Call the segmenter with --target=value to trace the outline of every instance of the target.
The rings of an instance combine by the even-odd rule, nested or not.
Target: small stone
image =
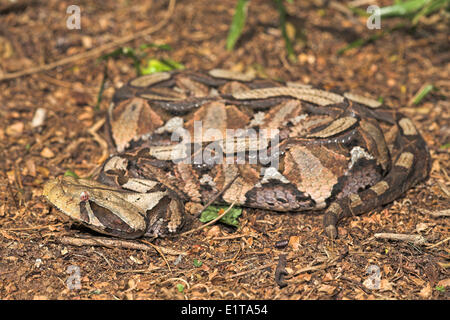
[[[44,124],[46,117],[46,109],[40,108],[38,108],[35,112],[35,113],[31,122],[31,126],[32,128],[36,128],[41,126]]]
[[[20,122],[17,122],[11,125],[6,128],[6,133],[7,135],[12,137],[16,137],[20,136],[23,132],[24,128],[24,123]]]
[[[34,263],[35,268],[39,268],[42,264],[42,260],[39,258],[38,257],[35,261],[35,265]]]
[[[41,151],[40,155],[45,158],[53,158],[55,156],[53,152],[47,147],[46,147]]]

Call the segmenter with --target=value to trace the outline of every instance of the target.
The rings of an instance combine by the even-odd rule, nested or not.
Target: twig
[[[93,252],[95,253],[104,259],[107,263],[112,270],[113,268],[113,267],[109,260],[101,253],[96,251]]]
[[[339,259],[334,259],[329,262],[326,262],[322,264],[314,266],[305,267],[301,269],[294,271],[296,272],[292,275],[295,276],[296,276],[302,273],[313,271],[324,270],[331,266],[333,266],[337,264],[337,260]]]
[[[7,185],[7,189],[9,190],[11,197],[12,198],[16,209],[19,209],[19,205],[15,196],[13,192],[11,184],[8,181]]]
[[[209,240],[216,241],[227,240],[240,238],[243,237],[252,237],[256,238],[259,236],[256,234],[238,234],[234,235],[230,235],[228,236],[216,237]]]
[[[21,71],[6,74],[0,77],[0,82],[2,81],[9,80],[49,70],[77,61],[97,57],[103,52],[131,41],[158,31],[169,21],[174,11],[176,0],[170,0],[168,7],[166,16],[158,24],[118,39],[111,42],[88,51],[73,55],[51,63],[42,66],[34,67]]]
[[[172,272],[171,268],[167,260],[162,252],[160,248],[147,241],[143,240],[140,240],[143,242],[153,247],[161,256],[165,262],[170,272]]]
[[[105,119],[103,118],[88,129],[88,133],[92,135],[94,139],[100,146],[102,150],[102,155],[97,161],[98,164],[102,163],[107,159],[109,155],[107,142],[101,137],[100,136],[97,132],[103,125],[105,123]]]
[[[392,233],[378,233],[373,236],[377,239],[383,239],[399,241],[405,241],[410,242],[416,245],[421,245],[426,244],[426,240],[423,236],[419,235],[400,234]]]
[[[447,209],[439,211],[432,211],[425,209],[420,209],[420,210],[434,217],[449,217],[450,215],[450,209]]]
[[[157,267],[150,265],[149,266],[147,269],[135,269],[129,270],[121,269],[117,269],[114,271],[121,273],[137,273],[150,274],[157,270],[163,269],[161,267]]]
[[[79,238],[65,236],[57,240],[61,243],[69,245],[80,246],[102,246],[112,248],[122,248],[140,250],[148,251],[151,250],[156,250],[156,247],[162,252],[166,254],[173,255],[187,255],[187,253],[153,245],[153,247],[148,245],[132,241],[126,240],[114,239],[110,239],[101,237]]]
[[[438,246],[444,243],[449,241],[450,239],[450,237],[447,238],[434,244],[430,244],[429,243],[428,248],[433,248]]]
[[[364,286],[364,285],[359,282],[355,280],[344,276],[341,276],[338,278],[334,280],[342,280],[347,281],[353,284],[354,285],[358,286],[358,288],[365,292],[367,294],[371,294],[373,293]]]
[[[57,86],[73,90],[74,89],[74,85],[73,83],[57,79],[49,76],[45,74],[41,74],[39,78],[47,82],[56,86]],[[96,93],[99,91],[95,88],[89,87],[83,87],[83,90],[88,92],[91,93]]]
[[[12,228],[0,229],[0,231],[24,231],[35,230],[40,229],[51,228],[63,225],[62,223],[57,223],[59,224],[49,225],[42,225],[29,227],[17,228]]]
[[[235,201],[221,214],[216,218],[201,226],[195,229],[194,229],[181,233],[180,236],[184,236],[195,232],[205,228],[206,227],[212,224],[213,224],[219,220],[229,212],[234,206],[237,201],[237,199],[235,199]]]
[[[228,277],[228,279],[232,279],[233,278],[238,277],[251,273],[255,272],[255,271],[264,269],[273,267],[276,263],[277,262],[271,262],[264,265],[258,267],[252,268],[248,270],[238,273],[232,275]]]

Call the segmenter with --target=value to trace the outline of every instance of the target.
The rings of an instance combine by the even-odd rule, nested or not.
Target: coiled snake
[[[222,70],[212,70],[208,72],[181,71],[165,72],[135,78],[116,91],[108,113],[109,134],[117,152],[104,162],[97,178],[93,180],[64,177],[51,180],[45,184],[43,195],[65,215],[101,233],[124,238],[175,234],[182,229],[185,219],[184,206],[186,202],[206,203],[216,195],[216,202],[269,210],[277,212],[310,211],[324,212],[324,232],[334,239],[337,235],[336,225],[342,218],[364,213],[384,204],[391,202],[428,175],[430,168],[430,157],[426,144],[410,119],[374,100],[349,93],[340,94],[293,83],[282,83]]]

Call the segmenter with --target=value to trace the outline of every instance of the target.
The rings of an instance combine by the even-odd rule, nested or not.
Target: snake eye
[[[89,200],[89,193],[85,191],[84,191],[80,193],[80,201],[84,202]]]

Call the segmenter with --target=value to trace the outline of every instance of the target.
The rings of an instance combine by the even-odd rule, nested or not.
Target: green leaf
[[[79,179],[79,176],[77,174],[70,170],[66,170],[66,173],[65,171],[64,176],[69,176],[73,177],[77,179]]]
[[[233,50],[235,44],[239,38],[245,25],[249,0],[238,0],[230,27],[227,39],[226,48],[229,51]]]
[[[449,149],[450,147],[450,143],[446,143],[448,144],[441,145],[440,148],[440,149],[444,150],[442,149]]]
[[[413,104],[419,104],[424,97],[435,88],[432,86],[434,85],[428,84],[424,86],[423,86],[421,90],[415,95],[412,101],[413,101]]]
[[[353,48],[362,47],[370,43],[374,42],[388,34],[394,31],[403,27],[404,27],[404,23],[399,23],[393,27],[384,31],[371,35],[368,37],[359,39],[351,43],[345,47],[338,50],[336,54],[340,55]]]
[[[180,284],[177,284],[176,286],[178,291],[181,293],[184,291],[184,285]]]
[[[375,41],[383,36],[384,36],[384,32],[379,33],[375,34],[363,39],[363,38],[356,40],[352,42],[348,45],[345,47],[338,50],[337,54],[340,55],[347,51],[351,49],[365,46],[365,45],[374,41]]]
[[[203,262],[199,260],[194,258],[193,261],[193,263],[195,267],[200,267],[202,266]]]
[[[99,111],[100,109],[100,105],[102,101],[103,97],[103,93],[105,88],[106,81],[108,76],[107,71],[107,66],[105,63],[103,74],[101,85],[97,96],[97,102],[95,108],[94,106],[94,110]]]
[[[93,295],[101,294],[103,292],[99,289],[94,289],[96,290],[91,290],[93,291],[88,292],[88,296]]]
[[[204,210],[201,215],[200,220],[201,222],[206,223],[215,219],[221,214],[225,211],[221,211],[223,210],[227,210],[228,208],[229,207],[221,206],[210,206]],[[219,220],[221,222],[235,227],[239,227],[238,217],[242,214],[242,208],[232,208],[228,213]]]
[[[380,8],[380,17],[402,17],[409,16],[413,14],[425,6],[430,0],[409,0],[389,6],[384,7]]]
[[[148,59],[147,67],[141,67],[140,72],[143,75],[151,74],[153,73],[166,71],[170,71],[176,69],[184,69],[184,65],[170,59],[165,59],[161,60],[155,59],[150,59],[149,61]]]
[[[158,44],[151,43],[147,44],[143,44],[138,47],[140,48],[138,49],[143,50],[147,48],[155,48],[169,51],[173,49],[172,48],[170,45],[164,44]]]
[[[286,29],[286,9],[284,5],[282,0],[275,0],[277,7],[277,8],[279,15],[279,21],[282,34],[283,38],[285,42],[285,47],[288,54],[288,58],[293,62],[296,62],[296,57],[291,41],[288,36]]]
[[[445,288],[446,287],[437,285],[435,288],[435,290],[442,292],[445,292]]]
[[[399,2],[391,6],[382,7],[380,10],[380,16],[385,18],[386,17],[403,17],[412,18],[413,24],[417,24],[421,17],[426,16],[447,6],[448,6],[449,2],[448,0],[411,0],[407,1]]]
[[[138,56],[134,49],[130,47],[121,47],[109,53],[103,55],[98,59],[102,60],[106,60],[105,61],[111,58],[118,58],[122,56],[129,57],[134,59],[138,59]]]
[[[350,6],[349,8],[353,13],[362,17],[369,17],[371,14],[364,10],[360,8]]]
[[[185,66],[182,64],[169,58],[165,58],[167,59],[162,59],[163,64],[164,63],[173,69],[185,69]]]

